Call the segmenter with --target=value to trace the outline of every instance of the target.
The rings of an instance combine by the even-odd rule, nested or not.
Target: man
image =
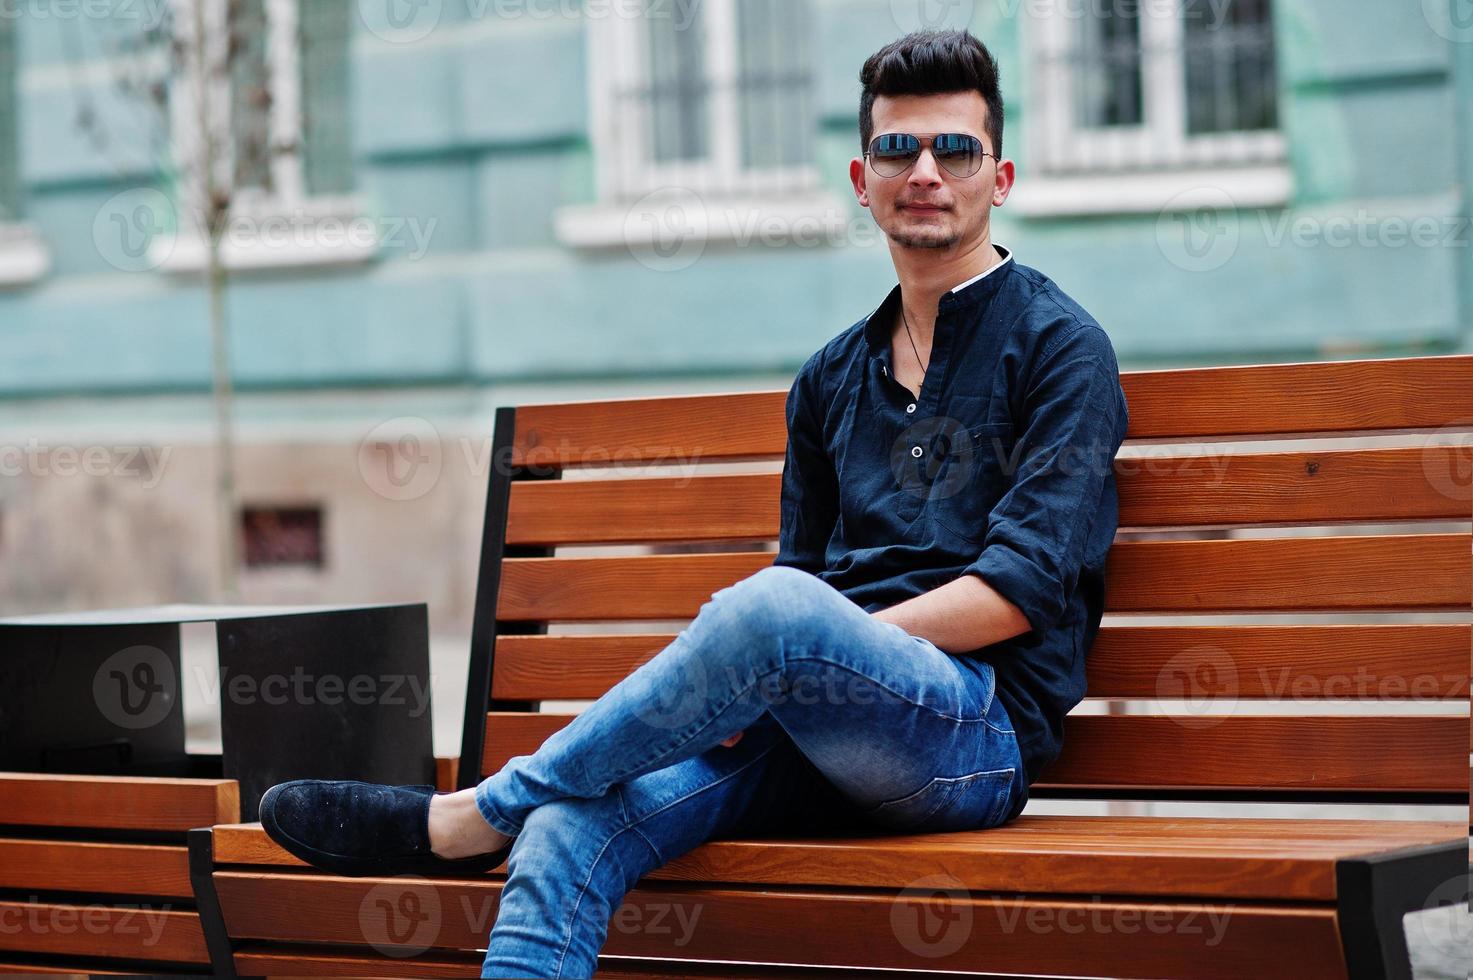
[[[861,153],[849,166],[855,193],[886,235],[899,281],[875,311],[828,342],[802,365],[787,398],[788,444],[782,479],[780,546],[775,565],[714,594],[684,632],[529,755],[517,757],[474,789],[438,796],[427,788],[300,780],[274,787],[262,800],[261,817],[272,837],[312,864],[347,875],[482,870],[511,857],[482,975],[590,977],[614,910],[642,875],[712,838],[862,830],[935,831],[991,828],[1018,816],[1038,775],[1061,751],[1064,716],[1085,694],[1085,659],[1102,615],[1104,559],[1117,527],[1117,499],[1111,463],[1126,433],[1127,409],[1110,340],[1094,320],[1051,281],[990,240],[990,209],[1005,203],[1015,167],[1001,157],[1003,112],[995,60],[976,37],[953,31],[912,33],[871,56],[862,68]]]

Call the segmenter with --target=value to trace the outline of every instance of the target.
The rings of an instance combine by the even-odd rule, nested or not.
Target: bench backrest
[[[0,928],[0,968],[35,966],[27,957],[69,957],[96,970],[103,960],[123,972],[150,972],[156,963],[202,965],[210,962],[195,899],[185,835],[190,828],[239,821],[238,786],[236,780],[68,775],[0,772],[0,893],[0,919],[12,928]],[[51,968],[69,965],[49,958]],[[88,972],[83,964],[73,972]]]
[[[1064,753],[1034,786],[1034,796],[1444,802],[1468,799],[1469,722],[1455,707],[1467,702],[1473,595],[1473,356],[1436,357],[1129,372],[1121,375],[1131,414],[1127,442],[1115,462],[1121,527],[1109,556],[1105,622],[1088,659],[1088,700],[1068,720]],[[600,633],[599,623],[690,620],[712,593],[771,563],[778,531],[780,466],[786,444],[783,390],[529,405],[497,412],[477,598],[460,784],[470,786],[515,755],[529,753],[573,716],[536,710],[542,700],[595,698],[671,641],[675,632]],[[682,553],[567,556],[553,551],[564,545],[654,545]],[[630,464],[676,464],[680,471],[664,478],[612,471]],[[767,472],[702,474],[703,469],[739,461],[769,461]],[[1124,713],[1119,705],[1132,699],[1162,700],[1159,711]],[[1385,613],[1441,613],[1437,616],[1388,621]],[[573,479],[587,467],[612,468],[594,479]]]

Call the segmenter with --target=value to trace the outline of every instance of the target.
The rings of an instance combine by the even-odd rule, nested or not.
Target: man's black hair
[[[950,29],[915,31],[891,42],[869,57],[860,72],[862,88],[859,114],[861,151],[867,150],[873,135],[873,104],[877,96],[928,95],[973,90],[980,92],[987,107],[987,132],[993,153],[1002,156],[1003,110],[997,62],[983,43],[967,31]]]

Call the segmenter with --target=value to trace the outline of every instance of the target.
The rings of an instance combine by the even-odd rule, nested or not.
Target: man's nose
[[[909,184],[925,186],[935,186],[941,183],[938,165],[937,165],[932,151],[928,146],[921,150],[920,154],[910,172]]]

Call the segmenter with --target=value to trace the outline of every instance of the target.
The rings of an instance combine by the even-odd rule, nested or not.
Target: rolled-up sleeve
[[[832,462],[826,451],[823,433],[824,404],[821,396],[818,376],[823,354],[821,349],[810,357],[799,371],[788,393],[785,409],[788,438],[781,483],[779,550],[774,564],[799,568],[815,574],[826,567],[825,555],[838,515],[838,485]]]
[[[1076,323],[1042,354],[1029,377],[1018,422],[1019,442],[1010,458],[1017,461],[1012,483],[991,511],[981,553],[963,574],[976,574],[1021,610],[1033,629],[1047,628],[1064,614],[1086,561],[1091,528],[1100,519],[1117,520],[1115,501],[1104,496],[1114,488],[1112,463],[1125,437],[1129,418],[1114,352],[1107,335],[1097,325]]]

